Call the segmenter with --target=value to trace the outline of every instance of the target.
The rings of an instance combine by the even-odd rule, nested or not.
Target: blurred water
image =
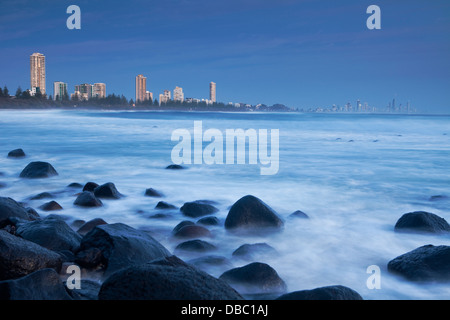
[[[337,284],[348,286],[357,291],[366,299],[450,299],[450,284],[413,284],[387,273],[386,266],[392,258],[425,244],[450,245],[450,238],[445,236],[430,236],[393,233],[393,227],[400,216],[407,212],[422,210],[433,212],[450,221],[449,200],[428,201],[434,195],[450,195],[450,120],[449,116],[233,113],[41,111],[1,111],[0,116],[0,171],[0,181],[8,185],[0,190],[0,195],[27,202],[36,208],[47,200],[28,201],[28,197],[44,191],[62,191],[55,199],[65,208],[60,213],[75,219],[91,219],[100,216],[108,222],[121,222],[149,231],[172,252],[180,241],[172,238],[169,233],[177,223],[186,219],[178,212],[171,212],[168,217],[161,219],[150,218],[157,210],[152,209],[160,199],[144,197],[145,189],[152,187],[167,195],[163,200],[180,207],[186,202],[201,199],[216,200],[220,211],[217,215],[223,222],[231,205],[244,195],[253,194],[275,209],[286,222],[283,232],[274,235],[246,237],[226,233],[222,226],[210,227],[214,237],[208,240],[220,249],[212,254],[226,256],[234,267],[249,263],[233,258],[231,253],[243,243],[267,242],[279,252],[278,256],[265,258],[263,262],[270,264],[286,282],[290,291]],[[259,165],[191,165],[188,170],[174,171],[164,169],[171,161],[171,151],[176,143],[171,141],[172,131],[181,127],[192,131],[195,120],[202,120],[204,129],[215,128],[223,132],[227,129],[280,129],[280,169],[276,176],[261,176]],[[126,197],[120,200],[105,200],[102,208],[85,210],[73,206],[75,191],[65,188],[71,182],[85,183],[89,181],[100,183],[113,182]],[[49,161],[60,174],[56,177],[31,181],[19,179],[19,173],[30,161]],[[366,268],[371,265],[379,265],[382,271],[382,290],[368,290]],[[7,159],[7,152],[22,147],[27,154],[26,159]],[[295,210],[302,210],[310,216],[309,220],[287,218]],[[219,276],[227,267],[207,269],[212,275]],[[182,258],[187,260],[200,256],[177,253]]]

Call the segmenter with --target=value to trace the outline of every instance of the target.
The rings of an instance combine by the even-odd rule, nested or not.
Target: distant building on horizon
[[[153,101],[153,93],[148,91],[146,91],[146,100],[149,101]]]
[[[65,99],[65,98],[68,99],[67,87],[67,83],[66,83],[58,81],[56,82],[54,82],[53,89],[53,100],[56,101],[61,101]]]
[[[136,90],[135,95],[135,102],[142,102],[146,100],[146,91],[147,93],[146,86],[147,78],[141,74],[137,76],[136,77],[135,82],[136,82],[135,86]]]
[[[212,82],[210,84],[210,99],[208,99],[214,103],[216,102],[216,83]]]
[[[45,56],[40,53],[33,53],[30,57],[30,85],[31,91],[33,95],[39,91],[42,95],[46,93],[46,81],[45,60]]]
[[[106,84],[104,83],[94,83],[92,91],[92,97],[101,98],[105,98],[106,96]]]
[[[173,96],[173,100],[176,102],[183,102],[184,100],[184,95],[183,90],[182,88],[177,86],[174,90]]]
[[[93,90],[94,86],[90,84],[84,83],[85,84],[75,85],[75,93],[78,97],[79,100],[88,100],[92,98],[93,96]]]
[[[171,91],[169,90],[164,90],[164,93],[159,95],[159,105],[163,104],[162,103],[166,104],[167,103],[171,100]]]

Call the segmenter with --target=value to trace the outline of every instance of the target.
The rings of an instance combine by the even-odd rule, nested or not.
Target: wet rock
[[[104,184],[95,188],[94,191],[94,195],[99,198],[110,199],[119,199],[123,196],[118,191],[113,183],[109,182],[109,183]]]
[[[43,210],[44,211],[54,211],[63,210],[62,206],[55,201],[50,201],[40,206],[39,209]]]
[[[83,191],[87,191],[94,192],[95,188],[97,188],[99,185],[97,183],[93,182],[87,182],[84,186],[82,190]]]
[[[392,260],[388,263],[388,271],[398,274],[412,281],[444,281],[448,282],[450,279],[450,246],[441,246],[425,245],[402,255]]]
[[[296,211],[289,215],[290,218],[298,218],[307,219],[310,217],[307,214],[299,210]]]
[[[175,250],[178,251],[182,250],[183,251],[204,252],[212,251],[217,250],[217,247],[213,245],[208,242],[202,240],[196,239],[197,240],[192,240],[181,243],[180,244],[176,246]]]
[[[177,207],[173,205],[163,201],[159,201],[157,205],[156,204],[155,209],[164,210],[172,210],[177,209]]]
[[[77,230],[84,224],[86,223],[86,221],[81,219],[77,219],[75,220],[69,225],[73,228]]]
[[[96,247],[90,247],[78,252],[76,255],[74,260],[76,264],[77,264],[85,268],[92,269],[101,269],[105,267],[103,264],[103,254],[101,249]]]
[[[73,300],[98,300],[98,294],[100,290],[101,286],[101,283],[94,281],[85,279],[81,279],[80,285],[80,289],[75,288],[67,291]]]
[[[57,251],[61,251],[65,250],[74,251],[80,246],[81,236],[71,229],[68,224],[59,217],[54,215],[49,215],[43,219],[34,221],[21,225],[17,229],[17,235],[25,239],[35,243],[50,250]]]
[[[110,276],[103,284],[99,293],[99,300],[242,300],[241,296],[225,282],[215,278],[185,263],[179,259],[173,256],[162,260],[130,267],[120,271]]]
[[[81,194],[80,193],[74,202],[74,205],[84,207],[101,207],[103,204],[100,199],[99,199],[95,196],[93,192],[87,191],[83,191]]]
[[[275,300],[363,300],[360,294],[352,289],[344,286],[337,285],[335,286],[330,286],[318,288],[310,290],[305,290],[288,293],[281,296]]]
[[[186,168],[180,165],[172,164],[173,165],[169,165],[165,168],[167,169],[172,170],[181,170]]]
[[[172,231],[172,234],[176,234],[182,227],[189,225],[195,225],[195,223],[191,221],[187,220],[184,220],[182,221],[176,225]]]
[[[211,234],[209,230],[201,226],[193,225],[186,225],[182,227],[179,230],[174,233],[174,236],[180,238],[196,238],[211,237]]]
[[[77,231],[80,235],[84,235],[83,236],[89,232],[94,228],[99,225],[103,225],[108,223],[107,222],[100,218],[96,218],[84,223]]]
[[[0,197],[0,223],[4,220],[5,220],[9,218],[17,218],[30,221],[35,219],[37,218],[33,215],[35,214],[30,213],[22,206],[14,200],[10,198],[4,197]]]
[[[146,232],[137,230],[131,227],[121,223],[101,225],[97,226],[84,236],[81,242],[80,248],[76,255],[77,259],[87,251],[96,248],[102,252],[101,263],[105,266],[104,271],[106,277],[114,272],[131,265],[143,263],[159,258],[165,257],[170,255],[168,250]],[[80,264],[82,267],[87,266]]]
[[[32,273],[19,279],[13,280],[0,281],[0,300],[71,300],[71,298],[68,294],[58,274],[55,270],[46,268]]]
[[[17,149],[10,151],[8,154],[8,158],[22,158],[26,156],[25,151],[24,153],[23,149]]]
[[[26,166],[20,174],[20,177],[23,178],[33,179],[40,178],[46,178],[58,175],[57,171],[56,171],[50,163],[38,161],[36,162],[32,162]]]
[[[15,279],[29,274],[40,269],[49,268],[55,268],[58,272],[61,267],[62,260],[60,255],[41,246],[32,242],[13,235],[3,230],[0,230],[0,280]]]
[[[286,285],[273,268],[266,264],[257,262],[255,262],[245,266],[229,270],[222,274],[219,278],[227,282],[240,293],[263,293],[286,292]]]
[[[41,193],[40,193],[34,196],[30,197],[30,200],[37,200],[46,199],[50,199],[54,197],[54,195],[48,192],[43,192]]]
[[[147,188],[145,192],[145,196],[152,197],[158,197],[156,198],[164,197],[164,195],[160,192],[152,188]]]
[[[207,255],[209,256],[204,256],[197,258],[189,260],[187,263],[192,265],[200,269],[204,269],[214,267],[226,267],[231,268],[232,266],[231,262],[225,257],[221,256],[213,255]]]
[[[219,211],[218,210],[218,209],[209,203],[205,201],[199,200],[191,202],[189,202],[185,203],[180,209],[181,212],[185,215],[189,217],[194,218],[200,217],[213,214]]]
[[[275,211],[262,201],[254,196],[247,195],[236,202],[230,209],[225,222],[225,229],[234,229],[239,228],[243,229],[262,228],[271,228],[278,229],[283,227],[283,221],[278,216]]]
[[[446,220],[432,213],[419,211],[405,214],[398,220],[395,226],[395,231],[402,232],[414,232],[433,233],[450,232],[450,226]]]
[[[219,220],[218,218],[213,216],[208,216],[210,217],[205,217],[198,220],[197,223],[200,224],[211,226],[219,225]]]
[[[245,244],[241,246],[232,253],[233,256],[248,260],[260,260],[265,258],[272,257],[278,255],[278,252],[274,248],[269,245],[265,243],[258,243],[254,244]]]
[[[66,187],[71,188],[75,188],[73,189],[77,188],[75,189],[83,188],[83,185],[79,183],[73,182],[75,183],[71,183]]]
[[[435,202],[438,201],[442,201],[449,200],[450,198],[448,196],[444,195],[434,195],[436,196],[431,196],[429,199],[429,201]]]

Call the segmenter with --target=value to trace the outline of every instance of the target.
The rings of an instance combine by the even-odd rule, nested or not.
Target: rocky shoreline
[[[124,223],[108,223],[100,218],[84,221],[74,219],[71,224],[59,213],[64,210],[53,198],[51,193],[45,192],[31,197],[47,201],[39,209],[49,214],[41,217],[35,209],[8,197],[0,197],[0,299],[9,300],[237,300],[256,298],[287,300],[362,300],[363,296],[350,288],[338,284],[314,289],[288,292],[286,284],[274,268],[264,262],[264,257],[276,255],[276,250],[265,243],[245,244],[235,250],[232,257],[249,263],[241,267],[231,268],[217,278],[201,270],[203,264],[228,266],[228,261],[224,257],[211,255],[216,247],[207,240],[212,236],[209,227],[220,225],[214,214],[218,211],[213,200],[200,200],[187,202],[180,208],[161,200],[156,207],[163,217],[165,211],[175,210],[186,219],[173,227],[172,236],[180,241],[172,253],[146,231],[136,229]],[[387,262],[388,271],[412,282],[450,281],[450,247],[426,245]],[[276,212],[260,199],[251,195],[246,195],[236,201],[230,208],[223,227],[230,233],[237,234],[282,232],[285,223]],[[120,200],[123,196],[112,182],[100,185],[91,181],[82,183],[73,183],[64,188],[70,188],[74,206],[82,209],[103,206],[104,201]],[[449,233],[450,227],[445,220],[429,212],[412,212],[401,216],[392,232]],[[44,179],[59,174],[51,164],[46,162],[31,162],[19,174],[21,179]],[[69,288],[68,283],[74,266],[81,271],[80,288]],[[183,262],[176,254],[187,251],[202,254],[198,258]],[[163,194],[157,190],[150,188],[142,191],[146,197],[162,198]],[[289,218],[295,219],[309,219],[305,213],[296,210]],[[10,151],[8,157],[26,157],[22,149]]]

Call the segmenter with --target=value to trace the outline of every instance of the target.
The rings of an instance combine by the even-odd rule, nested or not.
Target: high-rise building
[[[40,53],[33,53],[30,57],[30,84],[32,92],[38,92],[38,91],[42,94],[46,94],[46,83],[45,60],[45,56]]]
[[[102,83],[94,83],[93,88],[92,96],[94,97],[101,98],[105,98],[106,96],[106,84]]]
[[[167,103],[171,100],[171,91],[169,90],[164,90],[164,93],[159,95],[159,104],[161,105],[162,103],[166,104]]]
[[[63,82],[61,82],[57,81],[59,82],[54,82],[53,91],[53,100],[57,101],[55,100],[61,101],[64,99],[68,99],[67,86],[67,84]]]
[[[214,104],[216,101],[216,83],[212,82],[210,84],[210,97],[209,101],[210,99]]]
[[[153,93],[148,91],[146,91],[146,100],[151,101],[153,101]]]
[[[183,102],[184,100],[184,95],[183,90],[182,88],[177,86],[174,90],[173,95],[173,100],[177,102]]]
[[[80,100],[88,100],[92,98],[93,96],[93,85],[84,83],[86,84],[75,85],[75,92],[79,92],[77,95]]]
[[[141,102],[145,101],[146,97],[146,80],[148,79],[141,74],[137,76],[136,77],[136,87],[135,102]]]

